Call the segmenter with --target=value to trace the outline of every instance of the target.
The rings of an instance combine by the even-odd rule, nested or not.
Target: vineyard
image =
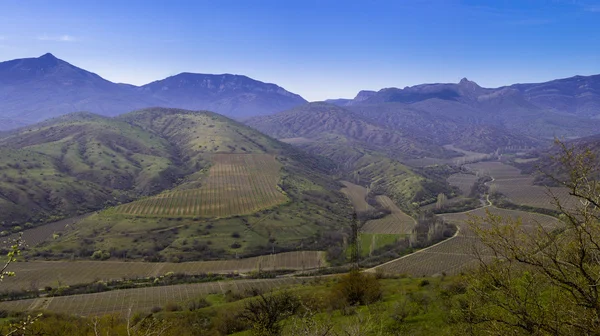
[[[350,200],[356,212],[360,212],[370,210],[374,208],[367,203],[366,199],[369,191],[365,187],[351,183],[346,181],[342,181],[342,183],[345,187],[340,190],[344,193]]]
[[[490,191],[494,192],[498,192],[506,196],[511,202],[515,204],[548,209],[556,209],[555,201],[553,197],[557,197],[563,206],[570,209],[576,205],[576,199],[569,195],[568,189],[555,187],[546,187],[533,185],[534,178],[529,175],[524,175],[520,173],[519,169],[499,162],[483,162],[467,166],[480,174],[488,175],[494,178],[494,182],[489,183]]]
[[[89,216],[91,214],[87,214],[54,222],[29,229],[23,231],[22,240],[27,247],[33,247],[38,245],[52,237],[55,234],[59,234],[66,231],[72,230],[79,221]],[[12,234],[2,239],[2,242],[10,242],[19,237],[19,234]]]
[[[391,214],[383,218],[369,221],[361,228],[361,232],[377,234],[410,234],[416,223],[414,219],[397,207],[389,197],[380,195],[376,197],[377,202],[391,211]]]
[[[447,182],[451,185],[459,188],[463,195],[469,195],[473,186],[478,179],[477,175],[470,174],[458,173],[452,175],[447,178]]]
[[[123,205],[117,208],[117,213],[140,216],[167,217],[188,217],[195,216],[209,218],[248,214],[283,203],[288,199],[278,188],[280,165],[274,156],[266,154],[215,154],[212,161],[213,165],[201,188],[193,189],[169,191],[149,198]]]
[[[442,215],[445,220],[456,224],[460,229],[457,235],[432,246],[379,266],[375,268],[387,273],[400,274],[409,274],[415,276],[429,276],[445,274],[456,274],[471,267],[476,266],[478,261],[474,252],[476,251],[485,258],[491,258],[485,247],[477,237],[473,235],[467,223],[469,216],[485,216],[487,209],[493,214],[508,218],[521,218],[524,226],[533,228],[538,225],[549,227],[558,226],[558,221],[552,217],[533,213],[490,207],[486,207],[463,213],[447,214]]]
[[[263,292],[271,289],[299,285],[306,281],[300,278],[288,277],[289,278],[224,281],[204,283],[149,287],[119,290],[90,294],[68,296],[50,297],[13,301],[0,302],[0,309],[14,311],[23,311],[46,310],[59,313],[75,314],[85,316],[103,315],[113,313],[126,313],[130,308],[134,312],[143,312],[148,313],[154,307],[161,307],[169,303],[183,303],[189,300],[213,294],[223,294],[229,291],[241,293],[248,292],[256,289]]]
[[[4,290],[38,289],[48,286],[56,288],[60,286],[90,283],[100,280],[120,280],[126,278],[136,278],[157,277],[169,272],[190,274],[217,273],[221,274],[234,273],[245,273],[260,270],[264,271],[277,270],[302,270],[319,268],[326,266],[324,252],[312,251],[297,251],[242,259],[172,263],[125,262],[115,261],[84,261],[66,262],[42,261],[20,262],[11,264],[9,270],[17,273],[15,277],[6,278],[1,285]]]

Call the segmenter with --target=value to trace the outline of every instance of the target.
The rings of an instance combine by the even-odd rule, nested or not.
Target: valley
[[[211,317],[194,325],[225,318],[229,305],[244,305],[266,293],[326,293],[310,306],[317,310],[333,312],[341,320],[357,314],[364,302],[341,307],[336,302],[337,288],[351,276],[387,285],[396,311],[403,309],[395,285],[405,283],[421,295],[437,295],[446,281],[460,282],[483,270],[489,272],[508,257],[489,247],[545,232],[542,240],[572,234],[564,228],[589,212],[567,218],[561,211],[579,211],[583,203],[573,195],[573,187],[547,176],[584,181],[600,176],[591,161],[598,149],[598,124],[595,93],[580,101],[581,89],[595,86],[598,76],[562,79],[546,83],[484,88],[466,78],[457,83],[428,84],[359,92],[355,98],[311,102],[276,85],[259,82],[246,76],[183,73],[141,86],[117,84],[49,55],[0,63],[0,202],[0,232],[3,255],[17,248],[20,256],[8,262],[5,271],[16,276],[3,279],[0,294],[0,313],[51,311],[72,316],[170,316],[203,310]],[[585,159],[552,161],[560,149],[550,143],[553,136],[568,137],[563,150],[572,146],[571,159],[581,152]],[[560,166],[573,161],[586,176],[568,175]],[[579,101],[580,105],[547,103],[545,94],[556,100]],[[63,88],[66,82],[80,87],[81,96]],[[532,246],[541,254],[561,244]],[[429,298],[409,297],[425,308]],[[507,240],[490,240],[485,234],[497,233]],[[29,87],[38,87],[37,95],[28,99]],[[466,295],[460,284],[455,284],[458,295]]]

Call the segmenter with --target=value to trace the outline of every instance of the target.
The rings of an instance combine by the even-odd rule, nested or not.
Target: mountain
[[[406,133],[389,129],[367,121],[359,115],[345,108],[324,102],[315,102],[269,116],[255,117],[247,120],[246,124],[264,133],[301,148],[312,154],[327,157],[337,164],[338,173],[345,179],[368,187],[375,193],[390,196],[404,211],[410,211],[414,202],[426,204],[434,200],[439,192],[451,193],[443,181],[434,181],[419,174],[401,163],[405,159],[429,156],[442,157],[451,157],[459,154],[447,150],[429,140],[426,135],[420,135],[416,132]]]
[[[227,74],[219,75],[214,75],[183,73],[145,85],[140,88],[144,93],[148,93],[153,97],[168,102],[169,106],[194,110],[203,109],[239,118],[243,118],[274,113],[307,103],[304,99],[298,95],[289,92],[274,84],[263,83],[244,76]]]
[[[259,82],[244,76],[230,75],[208,75],[184,73],[140,87],[127,84],[119,84],[113,83],[95,74],[72,65],[48,53],[40,57],[13,60],[0,63],[0,130],[18,127],[73,112],[85,111],[107,116],[112,116],[143,108],[157,106],[185,108],[197,110],[212,110],[236,118],[273,113],[306,103],[302,97],[291,93],[276,85]]]
[[[533,84],[519,84],[510,86],[519,91],[526,99],[534,104],[551,110],[555,112],[600,119],[600,75],[592,76],[575,76],[570,78],[554,80],[549,82]]]
[[[457,130],[466,129],[468,133],[477,133],[480,127],[511,133],[514,140],[525,135],[532,140],[541,140],[556,137],[579,137],[595,134],[600,127],[600,121],[597,116],[600,103],[600,76],[576,77],[536,84],[518,84],[494,89],[481,87],[476,83],[464,78],[459,83],[425,84],[402,88],[387,88],[376,92],[368,91],[359,93],[355,99],[348,101],[335,101],[373,121],[382,120],[392,129],[402,128],[407,125],[411,127],[428,126],[435,131],[430,134],[434,136]],[[449,122],[457,125],[453,128],[440,128],[431,124]],[[394,118],[400,118],[407,122],[389,122]],[[379,112],[383,110],[388,111],[383,115]],[[456,141],[450,138],[446,141]]]
[[[0,63],[0,118],[8,119],[17,124],[29,124],[68,113],[82,111],[87,111],[109,116],[115,115],[144,107],[161,105],[161,101],[146,95],[133,88],[113,83],[102,78],[95,74],[79,68],[57,58],[50,54],[46,54],[38,58],[19,59]],[[12,126],[8,121],[4,121],[3,128]]]

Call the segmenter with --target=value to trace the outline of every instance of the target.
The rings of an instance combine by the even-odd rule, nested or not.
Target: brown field
[[[450,185],[458,187],[463,194],[464,195],[469,195],[473,186],[478,179],[477,175],[469,174],[457,173],[459,174],[454,174],[448,177],[447,181]]]
[[[299,285],[308,280],[294,277],[287,278],[240,280],[166,286],[147,287],[141,288],[119,290],[90,294],[56,297],[47,297],[15,301],[0,302],[0,309],[12,311],[25,311],[46,310],[58,313],[76,314],[82,316],[90,316],[117,313],[126,314],[130,308],[133,312],[141,312],[148,313],[154,307],[161,307],[168,303],[184,303],[189,300],[212,294],[221,294],[229,291],[242,293],[256,289],[262,291],[268,291],[275,288],[281,288],[295,285]]]
[[[554,187],[549,188],[533,185],[533,177],[529,175],[525,175],[521,174],[519,169],[499,162],[483,162],[469,165],[469,168],[482,174],[488,175],[494,178],[493,182],[488,183],[492,191],[496,191],[506,196],[511,202],[515,204],[548,209],[557,209],[553,197],[554,195],[560,200],[561,204],[567,208],[571,208],[575,206],[577,201],[574,197],[570,196],[567,189]]]
[[[55,234],[74,229],[74,226],[81,220],[92,214],[86,214],[84,215],[78,216],[58,221],[23,231],[22,239],[26,246],[33,247],[49,239]],[[17,233],[3,238],[0,246],[4,246],[19,237]]]
[[[195,216],[209,218],[248,214],[283,203],[288,199],[277,186],[280,178],[279,173],[281,166],[274,156],[267,154],[216,154],[213,158],[213,164],[201,188],[166,192],[153,197],[120,206],[116,209],[117,213],[139,216],[166,217],[190,217]]]
[[[288,138],[278,139],[281,141],[289,144],[298,145],[310,143],[314,142],[314,140],[302,137],[298,137],[294,138]]]
[[[521,218],[525,226],[534,227],[539,224],[546,226],[555,226],[560,223],[555,218],[543,215],[520,211],[501,209],[493,207],[486,207],[463,213],[449,214],[442,215],[446,221],[455,223],[460,229],[457,235],[440,243],[371,269],[371,270],[380,269],[385,273],[400,274],[408,274],[414,276],[431,276],[445,274],[456,274],[469,268],[476,266],[478,262],[473,252],[477,251],[484,256],[488,253],[479,239],[473,235],[466,222],[470,215],[479,216],[485,216],[486,210],[504,217]]]
[[[445,164],[458,166],[462,164],[484,160],[491,156],[488,154],[469,151],[458,148],[451,145],[445,145],[444,148],[450,150],[458,152],[464,155],[460,157],[441,159],[443,158],[423,158],[406,160],[405,163],[410,166],[417,167],[422,167],[432,165],[441,165]]]
[[[161,276],[168,272],[191,274],[216,273],[222,274],[233,273],[245,273],[259,270],[302,270],[319,268],[326,265],[324,252],[312,251],[300,251],[296,252],[289,252],[243,259],[173,263],[124,262],[118,261],[75,261],[71,262],[53,261],[42,261],[20,262],[11,264],[9,270],[15,272],[17,276],[4,279],[2,286],[2,290],[38,289],[46,286],[55,287],[70,285],[90,283],[98,281],[118,280],[126,278],[141,278]]]
[[[354,209],[358,212],[365,211],[373,209],[373,207],[367,203],[366,199],[367,197],[368,191],[365,187],[351,183],[346,181],[342,181],[342,183],[345,187],[340,190],[350,199],[350,200],[353,205]]]
[[[391,211],[391,214],[383,218],[369,221],[362,227],[361,232],[365,233],[384,234],[410,234],[415,226],[416,224],[415,220],[397,207],[389,197],[385,196],[377,196],[376,199],[380,204]]]

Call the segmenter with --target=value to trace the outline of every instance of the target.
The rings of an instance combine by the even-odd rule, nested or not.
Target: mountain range
[[[446,132],[439,132],[435,124],[450,122],[457,125],[447,125],[446,131],[454,129],[454,133],[473,133],[473,125],[476,129],[487,128],[489,133],[496,133],[500,130],[507,130],[517,134],[537,139],[543,139],[555,137],[578,137],[596,134],[600,128],[600,75],[593,76],[579,76],[542,83],[532,84],[518,84],[497,88],[482,88],[476,83],[465,78],[458,83],[434,84],[425,84],[402,88],[386,88],[379,91],[360,91],[354,99],[334,99],[329,102],[346,108],[373,121],[395,128],[410,130],[418,127],[419,131],[433,129],[430,136],[441,137],[440,142],[456,142],[456,140],[445,136]]]
[[[377,91],[360,91],[354,99],[333,99],[325,102],[341,107],[344,115],[357,120],[353,126],[363,130],[364,123],[371,125],[380,139],[361,138],[362,143],[373,141],[418,141],[420,145],[411,146],[410,153],[418,156],[419,148],[452,143],[465,149],[488,152],[498,147],[511,146],[534,146],[553,137],[582,137],[596,134],[600,128],[600,75],[592,76],[579,76],[534,84],[518,84],[497,88],[484,88],[464,77],[459,83],[424,84],[402,88],[387,88]],[[293,113],[317,113],[297,120],[295,128],[304,130],[319,129],[314,124],[322,113],[322,105],[308,105],[305,99],[274,84],[267,84],[245,76],[228,74],[218,75],[183,73],[141,86],[113,83],[93,73],[77,67],[57,58],[50,53],[37,58],[19,59],[0,63],[0,130],[11,129],[69,113],[83,111],[112,116],[143,108],[158,106],[212,111],[237,119],[271,115],[284,111],[281,118],[288,120]],[[348,127],[345,123],[333,127],[338,117],[327,121],[327,128]],[[278,131],[269,135],[293,137],[293,132]],[[260,129],[274,129],[269,126],[261,126],[257,119],[251,124]],[[276,119],[265,118],[266,123]]]
[[[86,111],[107,116],[113,116],[138,109],[157,106],[185,108],[195,110],[211,110],[238,119],[251,116],[273,113],[306,103],[304,99],[298,95],[291,93],[276,85],[264,83],[244,76],[226,74],[214,75],[184,73],[138,87],[133,85],[113,83],[93,73],[77,67],[49,53],[37,58],[19,59],[0,63],[0,130],[13,128],[74,112]]]

